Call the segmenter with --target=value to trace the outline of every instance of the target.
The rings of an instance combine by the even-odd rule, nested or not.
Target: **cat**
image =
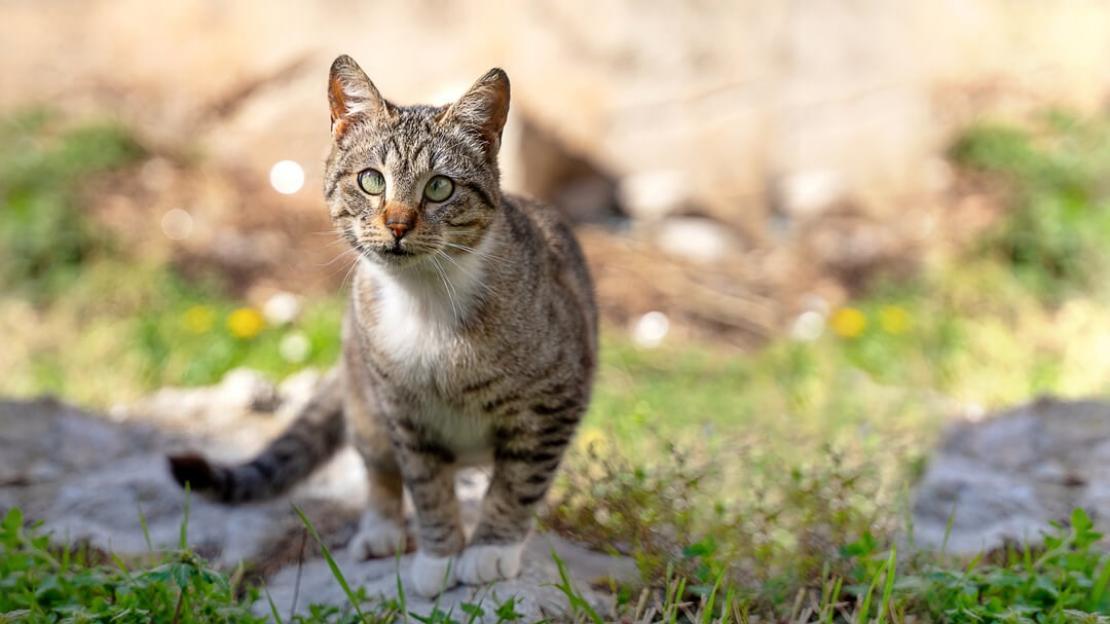
[[[371,499],[352,545],[364,558],[393,556],[407,547],[401,495],[407,487],[415,507],[418,547],[407,576],[410,588],[430,597],[457,583],[481,584],[519,575],[523,547],[531,531],[535,509],[543,499],[589,402],[597,359],[597,313],[590,273],[572,230],[554,208],[500,191],[498,153],[509,109],[510,83],[504,70],[491,69],[454,103],[444,106],[399,106],[385,99],[355,61],[346,55],[337,58],[330,69],[328,96],[331,112],[332,149],[326,163],[324,194],[335,228],[358,256],[342,333],[342,357],[294,423],[253,460],[236,466],[217,465],[194,453],[169,458],[175,480],[220,501],[235,503],[277,496],[312,472],[349,437],[365,462]],[[456,468],[492,462],[493,470],[477,527],[467,541],[461,524],[454,488]]]

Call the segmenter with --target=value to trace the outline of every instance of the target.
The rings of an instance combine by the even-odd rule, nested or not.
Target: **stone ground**
[[[155,549],[171,549],[177,544],[186,496],[172,481],[166,467],[165,452],[192,447],[226,460],[250,455],[286,424],[309,394],[318,376],[309,372],[293,378],[276,388],[250,372],[240,371],[230,375],[217,387],[186,390],[166,389],[133,406],[98,415],[54,400],[0,401],[0,511],[17,504],[57,536],[126,555],[148,552],[139,515],[145,516]],[[345,448],[335,459],[284,499],[232,508],[194,497],[191,502],[188,529],[190,546],[217,565],[228,569],[247,561],[251,572],[266,580],[269,593],[282,613],[304,609],[309,602],[343,604],[347,602],[310,537],[302,559],[303,527],[290,506],[290,499],[304,509],[331,549],[351,585],[365,587],[368,595],[396,596],[398,567],[403,579],[412,555],[396,560],[356,561],[345,545],[354,534],[365,490],[361,463],[353,451]],[[611,596],[591,587],[604,578],[634,578],[633,562],[590,551],[551,534],[535,535],[527,550],[521,577],[484,588],[459,587],[442,594],[438,606],[444,610],[460,603],[484,601],[488,605],[516,596],[517,610],[533,618],[557,614],[565,602],[552,584],[558,580],[552,549],[565,561],[578,589],[599,608],[607,610]],[[486,479],[479,471],[460,475],[459,490],[465,519],[473,524]],[[431,611],[432,603],[409,595],[408,606],[417,613]]]
[[[1067,522],[1073,509],[1081,506],[1091,515],[1097,528],[1105,533],[1110,529],[1110,433],[1110,404],[1091,401],[1073,402],[1044,399],[978,421],[957,423],[949,429],[916,488],[913,512],[913,540],[919,546],[968,555],[1016,542],[1037,541],[1053,522]],[[951,532],[945,527],[952,516]]]

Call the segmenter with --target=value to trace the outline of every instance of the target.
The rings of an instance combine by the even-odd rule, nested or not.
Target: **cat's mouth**
[[[369,257],[374,261],[386,266],[399,267],[405,267],[421,263],[431,257],[435,252],[434,248],[422,242],[404,240],[406,241],[376,241],[367,244],[359,245],[358,249],[365,256]]]
[[[375,252],[380,261],[388,265],[399,266],[406,266],[414,262],[419,261],[420,257],[426,254],[406,248],[396,243],[392,245],[383,245],[376,247]]]

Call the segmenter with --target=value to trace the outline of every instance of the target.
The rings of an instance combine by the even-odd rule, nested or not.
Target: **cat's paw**
[[[524,543],[509,544],[479,544],[468,546],[459,557],[455,575],[460,582],[471,585],[477,585],[519,576]]]
[[[364,513],[360,520],[358,532],[352,540],[351,547],[355,556],[362,560],[374,558],[389,557],[405,552],[406,540],[405,528],[396,520],[384,516],[373,510]]]
[[[431,598],[456,585],[457,579],[454,568],[457,563],[455,557],[440,557],[426,553],[422,550],[417,552],[413,558],[409,573],[409,580],[408,587],[417,594],[426,598]]]

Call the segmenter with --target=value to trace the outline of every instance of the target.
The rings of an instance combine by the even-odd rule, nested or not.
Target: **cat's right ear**
[[[333,137],[337,139],[344,134],[353,122],[359,119],[372,119],[391,114],[392,106],[382,96],[354,59],[346,55],[340,55],[332,64],[329,75],[328,96],[331,112],[331,126]]]

